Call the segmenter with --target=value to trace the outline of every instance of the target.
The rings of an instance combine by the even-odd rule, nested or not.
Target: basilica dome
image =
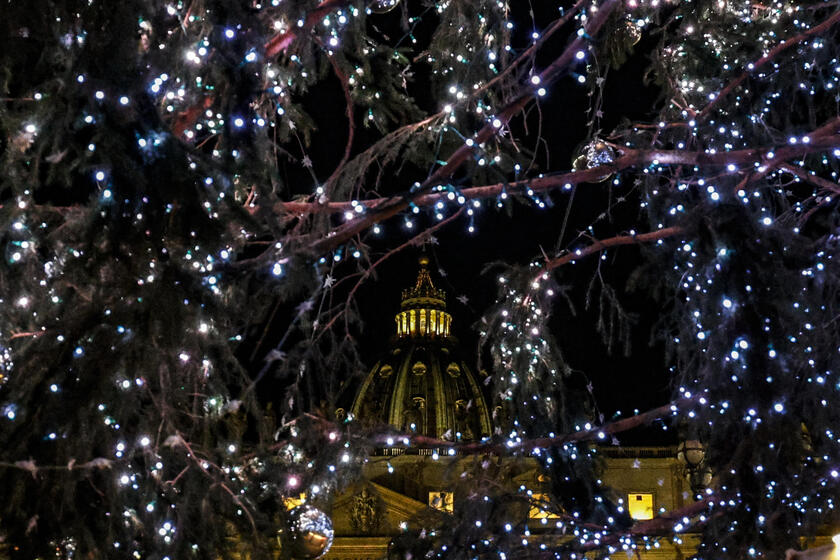
[[[400,311],[395,316],[396,332],[386,351],[365,378],[354,400],[351,412],[360,421],[371,424],[388,424],[399,430],[447,440],[478,440],[491,434],[490,418],[484,397],[468,364],[463,357],[456,338],[451,334],[452,316],[446,311],[446,293],[434,287],[428,268],[428,258],[424,256],[419,259],[420,269],[414,287],[403,290]]]

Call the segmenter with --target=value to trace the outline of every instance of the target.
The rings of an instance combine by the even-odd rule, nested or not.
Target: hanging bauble
[[[624,28],[623,33],[626,46],[631,47],[638,43],[642,35],[641,28],[633,21],[629,19],[624,21]]]
[[[381,14],[387,13],[395,8],[400,4],[400,0],[369,0],[367,7],[372,13]]]
[[[616,155],[615,150],[602,140],[595,138],[580,149],[577,156],[573,161],[572,167],[574,171],[580,171],[614,163]],[[610,174],[608,174],[591,181],[596,182],[601,182],[609,178]]]
[[[278,531],[277,538],[284,552],[290,555],[294,560],[314,560],[320,558],[326,554],[330,548],[334,537],[334,532],[331,519],[322,511],[314,507],[306,505],[300,505],[287,512],[287,519],[285,528]]]

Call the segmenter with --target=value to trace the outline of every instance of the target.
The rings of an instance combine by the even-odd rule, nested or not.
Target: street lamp
[[[679,462],[683,464],[693,495],[696,499],[711,482],[712,477],[712,473],[705,459],[706,452],[702,443],[697,440],[685,440],[680,443],[677,450],[677,458]]]

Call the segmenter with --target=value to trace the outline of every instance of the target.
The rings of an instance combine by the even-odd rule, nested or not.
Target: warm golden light
[[[531,505],[529,511],[529,519],[552,519],[559,518],[560,516],[552,512],[542,508],[539,504],[547,505],[550,501],[547,494],[539,493],[534,493],[531,498]]]
[[[399,337],[412,336],[437,336],[444,337],[449,336],[449,332],[451,321],[451,316],[444,311],[440,310],[419,308],[403,311],[396,316],[397,333]]]
[[[287,510],[290,510],[296,507],[303,505],[306,501],[306,493],[300,493],[298,497],[289,496],[283,499],[284,504]]]
[[[648,520],[654,518],[654,502],[652,493],[630,493],[628,496],[628,512],[631,517],[636,520]]]
[[[445,292],[434,287],[428,269],[429,261],[427,257],[420,257],[420,270],[414,287],[404,290],[402,296],[401,310],[395,318],[398,337],[449,337],[451,321],[451,317],[446,311]]]
[[[829,559],[832,560],[840,560],[840,534],[835,534],[832,538],[833,543],[834,547],[831,552]]]
[[[438,491],[434,491],[429,493],[428,496],[429,506],[434,509],[448,513],[454,513],[454,492]]]

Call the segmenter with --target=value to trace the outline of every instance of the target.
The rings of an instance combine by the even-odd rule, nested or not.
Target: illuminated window
[[[434,491],[428,494],[429,507],[448,513],[454,513],[454,492]]]
[[[547,506],[550,501],[547,494],[539,493],[534,493],[531,497],[531,505],[529,511],[529,519],[551,519],[558,518],[560,516],[540,506]]]
[[[628,496],[628,511],[631,517],[632,518],[638,520],[648,520],[654,518],[654,495],[651,493],[630,493]]]

